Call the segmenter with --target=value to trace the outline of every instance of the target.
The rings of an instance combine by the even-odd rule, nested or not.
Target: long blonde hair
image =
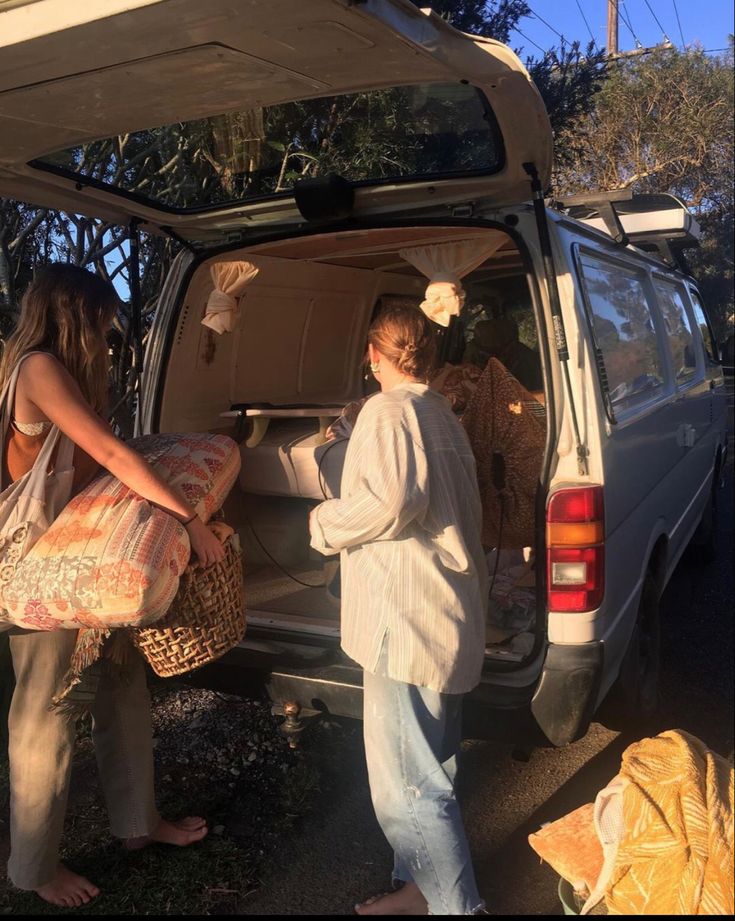
[[[85,269],[68,264],[53,264],[39,271],[22,298],[20,315],[16,328],[6,342],[0,362],[0,390],[4,387],[13,370],[24,354],[36,350],[49,352],[62,363],[80,387],[83,395],[98,413],[106,409],[109,365],[106,332],[121,302],[112,284]]]

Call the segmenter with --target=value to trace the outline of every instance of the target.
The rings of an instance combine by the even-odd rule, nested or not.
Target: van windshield
[[[495,173],[505,165],[501,136],[493,113],[483,93],[466,83],[406,86],[306,100],[246,110],[129,133],[60,151],[32,161],[32,165],[76,178],[83,177],[89,183],[158,204],[171,211],[199,210],[289,192],[297,179],[336,173],[353,182],[368,183]]]

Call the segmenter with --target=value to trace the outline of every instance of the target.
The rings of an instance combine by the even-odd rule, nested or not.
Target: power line
[[[544,56],[546,56],[548,52],[529,37],[524,34],[516,25],[513,30],[520,34],[520,35],[532,44],[541,51]]]
[[[673,3],[677,22],[683,47],[687,46],[686,45],[683,34],[677,5],[676,0],[673,0]]]
[[[581,6],[579,0],[575,0],[577,6],[585,24],[590,35],[590,37],[594,45],[597,44],[594,36]]]
[[[643,46],[638,37],[634,31],[628,15],[624,14],[621,7],[618,3],[618,12],[624,23],[630,32],[639,48]],[[625,0],[622,0],[623,5],[625,5]],[[627,11],[627,5],[626,8]]]
[[[668,45],[637,49],[633,51],[625,52],[619,54],[608,59],[608,63],[624,63],[630,58],[643,56],[665,50],[671,51],[676,50],[676,46],[670,44]],[[706,54],[713,54],[725,52],[729,50],[728,48],[721,48],[717,49],[698,49],[699,53]],[[577,66],[586,62],[579,61]]]
[[[564,35],[557,30],[534,10],[529,6],[528,8],[534,17],[538,19],[544,24],[553,32],[563,40],[561,41],[565,41]]]
[[[651,13],[652,16],[661,30],[663,37],[666,42],[670,41],[665,29],[656,15],[648,0],[643,0]]]

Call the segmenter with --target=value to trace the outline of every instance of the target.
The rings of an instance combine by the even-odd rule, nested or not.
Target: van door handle
[[[676,435],[678,447],[690,448],[694,445],[696,438],[696,430],[690,423],[683,423],[678,426]]]

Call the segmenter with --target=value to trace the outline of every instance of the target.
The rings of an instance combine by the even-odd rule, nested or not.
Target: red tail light
[[[579,612],[592,610],[600,606],[604,592],[604,513],[603,490],[601,485],[559,490],[552,495],[547,508],[547,552],[548,602],[549,610],[561,612]]]

